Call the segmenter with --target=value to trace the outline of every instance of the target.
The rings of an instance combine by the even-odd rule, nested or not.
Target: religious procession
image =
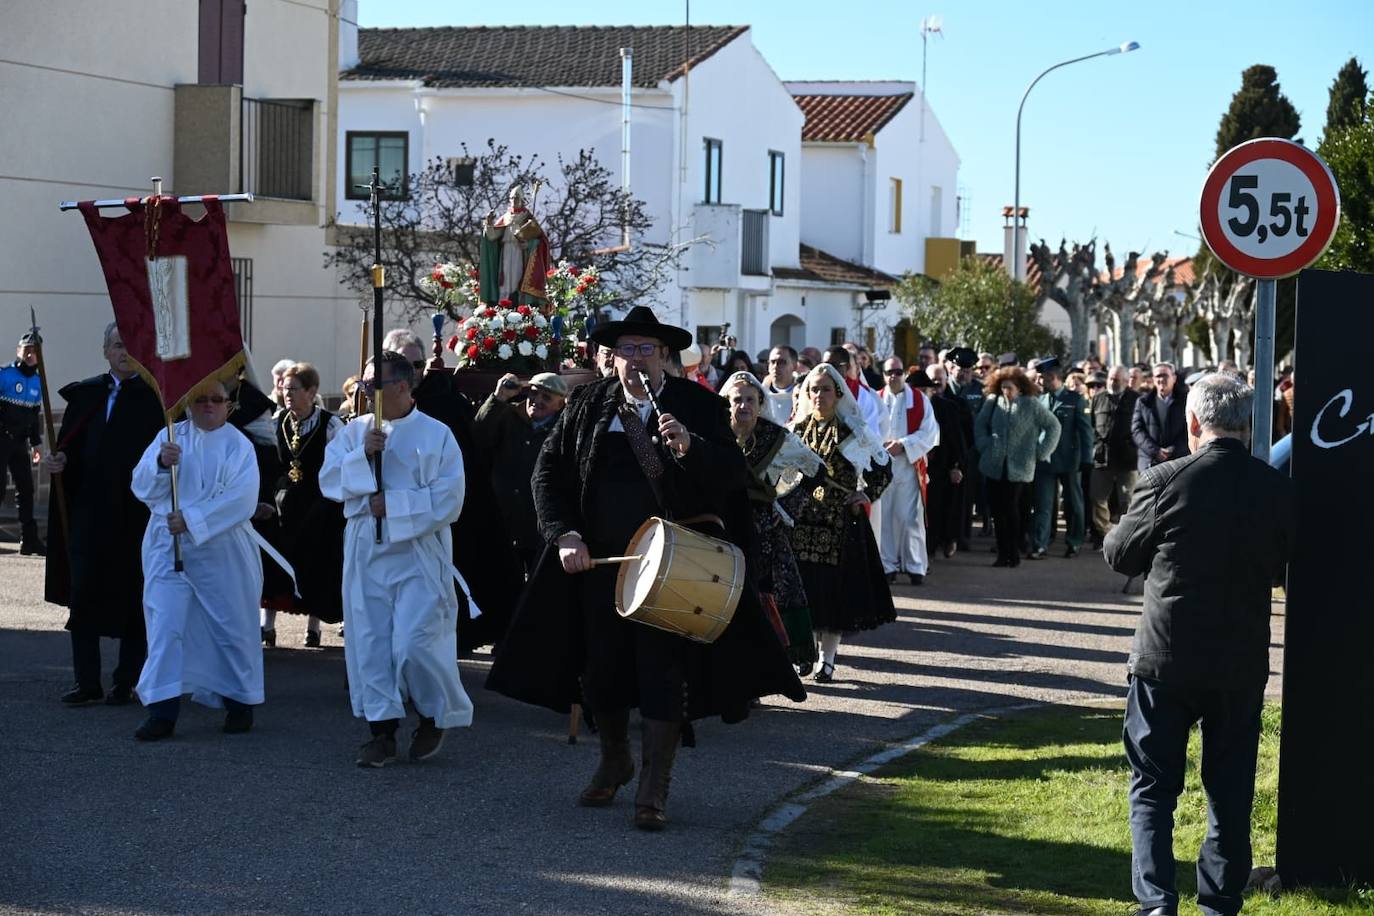
[[[920,80],[780,79],[752,26],[410,25],[355,0],[276,0],[245,12],[220,1],[166,13],[195,53],[169,59],[174,81],[135,67],[93,93],[170,89],[172,146],[122,137],[113,180],[44,180],[33,247],[0,297],[0,332],[18,343],[0,371],[0,717],[16,746],[0,752],[10,862],[0,864],[0,912],[242,912],[869,913],[1137,913],[1358,913],[1374,877],[1359,827],[1368,776],[1348,757],[1349,724],[1370,691],[1350,682],[1369,621],[1352,611],[1369,495],[1355,492],[1374,429],[1365,392],[1339,372],[1361,335],[1347,310],[1370,291],[1340,200],[1353,181],[1343,152],[1374,109],[1347,105],[1315,152],[1275,125],[1238,126],[1254,93],[1278,88],[1267,64],[1246,69],[1196,204],[1197,255],[1133,249],[1119,260],[1106,240],[1031,242],[1021,191],[1020,109],[1011,205],[1001,208],[1001,252],[980,252],[969,232],[961,112],[931,106],[924,60],[945,30],[936,16],[919,21]],[[328,63],[294,83],[264,25]],[[1051,66],[1056,68],[1141,50],[1133,40]],[[48,863],[80,847],[63,878]]]

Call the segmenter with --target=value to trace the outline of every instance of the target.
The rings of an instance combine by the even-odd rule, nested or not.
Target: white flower
[[[542,342],[535,347],[535,354],[538,358],[543,359],[547,358],[548,354],[548,349]]]
[[[489,320],[489,327],[494,330],[499,330],[503,328],[505,324],[505,318],[499,312]]]
[[[543,315],[537,312],[534,312],[531,317],[531,322],[538,328],[544,328],[547,324],[547,322]]]
[[[518,343],[517,348],[521,356],[527,357],[531,355],[534,349],[532,344],[527,340],[523,340]]]
[[[511,358],[513,354],[512,349],[509,344],[502,343],[498,348],[496,353],[501,360],[507,360]]]

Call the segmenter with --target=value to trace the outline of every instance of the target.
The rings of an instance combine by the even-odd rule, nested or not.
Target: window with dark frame
[[[842,345],[847,340],[847,329],[844,327],[832,327],[830,330],[830,346],[834,347]]]
[[[769,209],[772,215],[779,216],[784,215],[785,169],[785,154],[775,151],[769,151],[770,178]]]
[[[365,186],[370,184],[373,165],[379,166],[380,182],[389,189],[380,195],[386,200],[403,200],[409,198],[408,179],[408,132],[364,132],[347,131],[346,136],[346,179],[345,198],[351,200],[368,200],[370,195]]]
[[[704,202],[710,204],[718,204],[722,202],[722,184],[721,175],[723,159],[723,146],[721,140],[709,138],[705,138],[705,177]]]
[[[696,329],[696,342],[706,350],[720,342],[724,329],[722,325],[698,325]]]
[[[242,84],[243,78],[245,3],[241,0],[199,0],[198,47],[198,83],[204,85]]]

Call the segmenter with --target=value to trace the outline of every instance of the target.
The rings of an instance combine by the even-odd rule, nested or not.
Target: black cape
[[[144,633],[141,543],[150,512],[131,492],[131,475],[146,448],[165,425],[163,410],[155,393],[137,375],[123,382],[107,420],[106,407],[114,383],[109,373],[66,385],[58,392],[67,402],[54,450],[63,452],[68,460],[62,476],[71,535],[69,546],[65,538],[55,493],[49,503],[49,533],[45,582],[45,600],[70,608],[66,629],[112,637],[138,636]]]
[[[590,383],[576,390],[543,446],[533,480],[536,509],[546,546],[538,568],[521,595],[504,640],[500,643],[486,686],[512,698],[565,713],[580,700],[579,679],[586,659],[579,592],[573,577],[563,572],[553,541],[564,532],[588,530],[583,520],[598,510],[589,486],[600,440],[608,428],[618,403],[619,380],[614,377]],[[751,555],[752,521],[746,493],[750,472],[731,432],[724,400],[693,382],[668,377],[658,399],[662,410],[680,420],[692,434],[692,445],[679,462],[662,449],[664,502],[669,518],[684,519],[707,512],[725,521],[725,537]],[[723,634],[712,645],[689,644],[686,663],[687,700],[684,712],[688,720],[717,715],[729,723],[747,718],[749,700],[777,693],[802,702],[806,695],[760,605],[751,569],[736,614]]]

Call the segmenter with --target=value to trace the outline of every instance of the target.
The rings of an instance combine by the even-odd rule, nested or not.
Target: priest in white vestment
[[[396,733],[409,700],[420,718],[408,752],[414,762],[438,753],[446,729],[471,725],[474,708],[461,683],[457,663],[456,627],[459,608],[455,587],[450,526],[459,516],[466,490],[462,454],[449,428],[414,408],[414,368],[401,354],[384,353],[377,385],[370,362],[361,383],[369,396],[380,386],[383,428],[375,431],[372,411],[352,421],[329,442],[319,479],[323,495],[343,503],[347,521],[344,542],[344,585],[345,653],[353,713],[368,720],[373,738],[362,747],[356,763],[363,767],[381,767],[396,759]],[[372,455],[382,455],[382,485],[380,494],[374,475]],[[376,520],[381,519],[382,543],[376,543]]]
[[[907,382],[902,361],[893,357],[884,363],[885,386],[881,396],[881,439],[892,458],[893,481],[876,504],[872,519],[879,536],[879,551],[885,573],[893,581],[898,573],[906,573],[912,585],[922,585],[927,571],[927,562],[924,486],[925,457],[939,442],[939,428],[928,396]],[[923,375],[920,381],[929,382]]]
[[[191,400],[189,420],[175,424],[175,443],[163,429],[149,446],[132,474],[131,489],[152,513],[143,537],[144,607],[149,653],[135,690],[150,715],[135,734],[141,740],[156,740],[173,734],[183,693],[205,706],[227,708],[224,732],[247,732],[253,724],[253,707],[264,702],[263,659],[257,618],[263,578],[260,552],[249,521],[257,507],[259,476],[254,447],[240,431],[227,423],[230,402],[224,387],[215,381]],[[174,535],[178,535],[185,571],[174,570]],[[172,510],[172,467],[177,468],[178,509]]]

